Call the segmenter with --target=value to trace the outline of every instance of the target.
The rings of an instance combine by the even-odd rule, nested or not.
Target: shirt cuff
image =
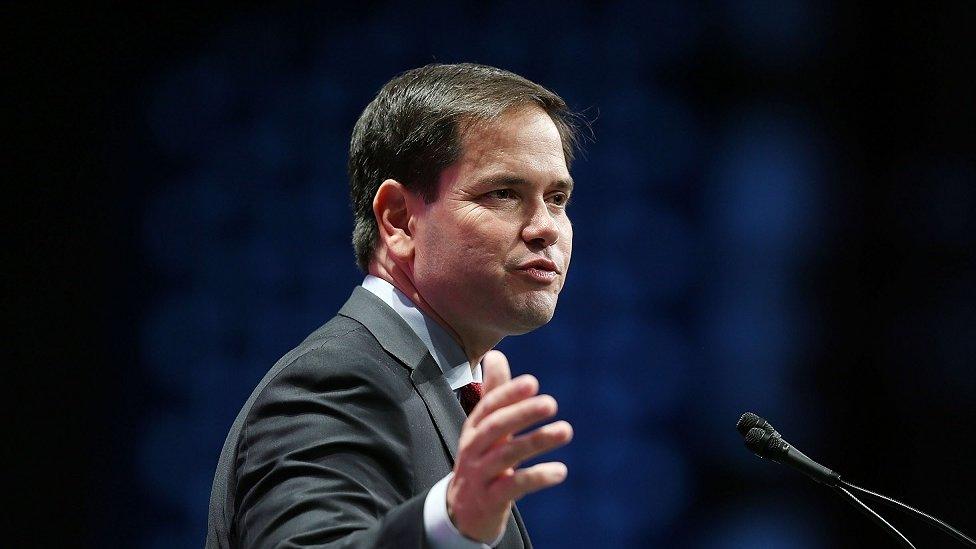
[[[498,545],[504,535],[505,530],[489,545],[468,538],[459,532],[450,519],[447,509],[447,489],[450,481],[453,476],[453,471],[436,483],[429,491],[425,501],[423,514],[425,532],[428,544],[434,549],[490,549]]]

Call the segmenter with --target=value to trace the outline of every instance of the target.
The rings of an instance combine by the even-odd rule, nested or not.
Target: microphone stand
[[[838,489],[847,492],[844,488],[845,487],[871,498],[876,501],[898,510],[906,514],[920,518],[929,524],[952,536],[958,541],[972,548],[976,548],[976,541],[966,535],[943,521],[935,517],[892,498],[883,495],[857,486],[844,480],[840,480],[840,484],[844,486],[837,486]],[[848,495],[854,497],[849,491]]]
[[[920,519],[948,534],[958,541],[969,547],[976,549],[976,541],[939,519],[887,496],[862,488],[844,480],[836,473],[812,460],[786,442],[776,430],[763,418],[751,412],[745,412],[739,419],[736,426],[748,449],[761,458],[768,458],[776,462],[793,467],[815,480],[832,488],[873,521],[884,529],[904,546],[914,549],[914,545],[900,532],[885,519],[855,496],[851,491],[855,491],[909,515]]]
[[[849,491],[845,488],[841,486],[832,487],[840,494],[846,498],[851,504],[880,526],[899,542],[902,546],[907,548],[916,549],[914,545],[898,530],[885,519],[868,506],[861,501]]]

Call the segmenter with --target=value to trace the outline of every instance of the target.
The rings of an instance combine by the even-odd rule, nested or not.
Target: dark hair
[[[577,144],[577,116],[570,111],[562,98],[545,88],[511,72],[488,66],[464,63],[451,65],[433,64],[403,72],[385,84],[360,116],[352,132],[348,169],[351,189],[350,193],[355,223],[352,239],[358,265],[366,273],[378,238],[378,230],[372,207],[374,197],[381,183],[387,179],[395,179],[430,203],[436,200],[438,179],[442,170],[461,158],[463,133],[474,123],[489,122],[513,107],[533,105],[542,109],[550,116],[561,137],[567,167],[571,164]]]

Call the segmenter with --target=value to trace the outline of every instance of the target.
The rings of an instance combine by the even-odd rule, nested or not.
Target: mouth
[[[561,274],[561,273],[554,262],[545,258],[540,258],[521,264],[516,270],[535,270],[547,272],[551,272],[557,274]]]
[[[556,281],[561,273],[554,262],[548,259],[540,258],[522,264],[515,270],[534,282],[545,285],[551,284]]]

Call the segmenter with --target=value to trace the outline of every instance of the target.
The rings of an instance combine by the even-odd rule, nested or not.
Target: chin
[[[539,299],[532,299],[525,303],[520,303],[510,315],[513,320],[510,331],[511,335],[520,335],[534,330],[546,324],[553,318],[556,304],[556,295],[552,295]]]

